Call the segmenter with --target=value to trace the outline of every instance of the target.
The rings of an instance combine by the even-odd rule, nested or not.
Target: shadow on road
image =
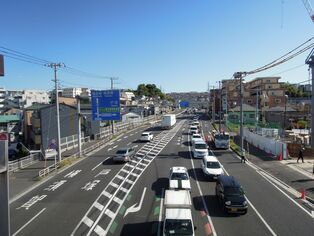
[[[160,197],[162,197],[162,190],[163,188],[165,192],[166,188],[167,190],[169,186],[169,179],[167,178],[159,178],[154,182],[152,184],[151,188],[154,192],[155,190],[155,196]]]
[[[157,235],[158,231],[158,221],[151,221],[153,222],[134,223],[124,224],[120,234],[121,236],[140,235],[146,235],[148,236],[153,235]],[[160,232],[163,232],[161,231],[162,227],[162,224],[160,224]]]

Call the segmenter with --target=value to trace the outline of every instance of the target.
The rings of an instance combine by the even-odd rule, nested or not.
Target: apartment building
[[[65,97],[70,97],[75,98],[77,96],[82,96],[89,97],[91,96],[90,89],[88,88],[64,88],[62,91],[62,96]]]

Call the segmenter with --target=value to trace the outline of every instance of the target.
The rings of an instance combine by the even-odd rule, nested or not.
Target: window
[[[278,104],[282,103],[281,102],[281,99],[275,99],[275,103]]]
[[[252,100],[250,99],[248,99],[247,102],[248,104],[252,104]]]
[[[250,114],[249,117],[250,118],[255,118],[255,115],[254,114]]]

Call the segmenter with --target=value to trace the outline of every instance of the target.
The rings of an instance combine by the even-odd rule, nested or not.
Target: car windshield
[[[203,143],[204,144],[195,144],[195,149],[207,149],[207,145]]]
[[[211,161],[213,162],[207,162],[207,168],[218,169],[220,168],[220,166],[219,162],[215,161]]]
[[[187,174],[185,173],[172,173],[171,178],[171,180],[187,180],[189,179]]]
[[[118,154],[126,154],[127,152],[127,150],[119,150],[115,153]]]
[[[193,230],[191,220],[183,220],[167,219],[165,223],[165,235],[169,236],[172,235],[193,235]]]
[[[215,134],[215,139],[220,140],[229,140],[229,135],[223,134],[225,135],[221,134],[217,134],[216,136]]]
[[[142,136],[148,136],[148,134],[147,133],[143,133]]]
[[[192,127],[189,129],[193,130],[197,130],[197,127]]]
[[[226,187],[225,190],[225,195],[243,195],[244,193],[242,189],[243,188],[237,187]]]
[[[201,136],[199,135],[193,135],[193,139],[201,138]]]

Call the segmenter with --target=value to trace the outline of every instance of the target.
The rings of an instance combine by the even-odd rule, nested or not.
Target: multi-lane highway
[[[239,180],[245,190],[249,206],[247,215],[233,216],[227,215],[220,209],[215,194],[215,182],[204,178],[200,166],[200,160],[191,158],[190,138],[188,134],[188,117],[181,117],[174,128],[165,131],[159,130],[158,126],[152,127],[145,127],[130,131],[108,144],[104,148],[58,174],[48,181],[28,193],[11,204],[11,233],[17,235],[162,235],[162,214],[164,190],[168,188],[168,182],[169,168],[173,166],[185,166],[189,171],[192,189],[191,193],[193,204],[192,214],[197,235],[313,235],[314,229],[314,221],[313,214],[281,184],[272,179],[270,175],[260,171],[252,164],[242,164],[235,154],[228,150],[212,150],[224,167],[226,174],[233,175]],[[134,146],[138,152],[132,161],[126,164],[113,163],[112,158],[118,147]],[[154,135],[154,140],[149,143],[142,143],[138,141],[143,130],[150,130]],[[212,128],[211,124],[203,117],[201,121],[202,132],[206,135]]]

